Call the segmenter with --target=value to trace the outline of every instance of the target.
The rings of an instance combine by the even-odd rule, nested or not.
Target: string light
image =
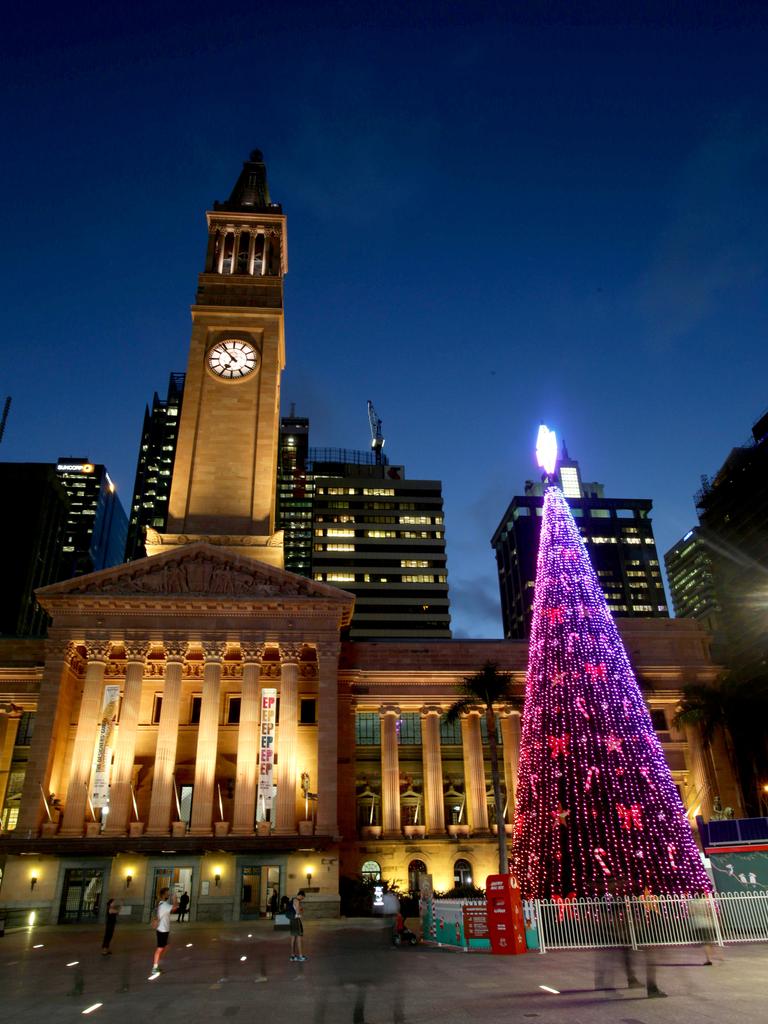
[[[564,899],[602,894],[614,883],[628,895],[707,893],[712,889],[693,839],[684,810],[630,663],[569,507],[560,489],[550,485],[545,492],[535,593],[518,776],[514,869],[524,899]]]

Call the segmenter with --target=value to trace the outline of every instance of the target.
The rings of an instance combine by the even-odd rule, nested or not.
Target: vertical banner
[[[101,716],[94,756],[92,771],[92,781],[90,795],[91,803],[94,809],[106,806],[109,801],[110,774],[120,695],[120,686],[111,684],[104,688]]]
[[[262,688],[261,693],[260,739],[260,758],[257,807],[265,813],[272,808],[273,788],[274,746],[277,693],[276,688]]]

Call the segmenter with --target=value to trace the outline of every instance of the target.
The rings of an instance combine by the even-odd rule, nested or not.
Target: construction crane
[[[2,441],[4,434],[12,399],[11,396],[7,396],[4,401],[2,413],[0,416],[0,442]]]
[[[371,436],[371,447],[375,454],[375,461],[377,465],[382,465],[382,451],[385,441],[381,432],[382,422],[378,416],[374,408],[373,403],[369,400],[367,404],[369,421]]]

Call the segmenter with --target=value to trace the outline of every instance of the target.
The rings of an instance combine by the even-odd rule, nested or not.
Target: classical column
[[[232,832],[238,834],[253,834],[254,829],[257,793],[259,742],[259,691],[261,663],[265,644],[241,642],[240,646],[243,665],[241,705],[238,735],[237,757]]]
[[[379,709],[380,719],[382,790],[381,795],[383,835],[392,837],[401,835],[400,785],[397,728],[396,724],[400,714],[400,708],[392,705],[384,705]]]
[[[82,835],[84,826],[88,799],[88,792],[103,696],[103,683],[111,645],[109,641],[87,641],[87,665],[71,760],[69,781],[62,824],[61,834]]]
[[[241,229],[237,227],[234,231],[231,272],[233,274],[237,274],[239,267],[239,253],[241,234]]]
[[[127,641],[125,645],[126,657],[126,674],[115,749],[110,790],[109,813],[104,831],[107,834],[122,835],[126,833],[132,808],[131,791],[138,720],[145,666],[149,646],[147,642]]]
[[[52,792],[61,799],[59,789],[72,713],[75,681],[70,672],[73,663],[80,660],[75,645],[69,640],[48,639],[45,643],[45,665],[41,682],[35,724],[22,793],[20,812],[16,830],[17,835],[36,832],[45,816],[43,790],[46,797]]]
[[[468,822],[473,832],[481,832],[489,829],[482,741],[479,712],[471,710],[461,717],[461,726],[467,814]]]
[[[512,822],[516,796],[517,776],[521,734],[521,716],[519,710],[512,709],[505,713],[500,714],[504,770],[504,774],[507,796],[507,821]]]
[[[301,645],[280,643],[281,659],[280,710],[277,739],[277,790],[275,816],[275,832],[285,834],[295,834],[297,830],[296,798],[297,792],[298,701],[298,667]]]
[[[438,706],[425,706],[421,710],[422,749],[426,831],[428,835],[445,832],[443,780],[440,738],[440,718],[443,710]]]
[[[247,271],[249,275],[253,275],[254,269],[254,259],[256,236],[256,231],[251,229],[249,236],[249,242],[247,262]]]
[[[164,645],[166,653],[166,667],[156,745],[153,779],[147,833],[158,835],[168,835],[172,815],[176,817],[174,786],[174,776],[178,736],[180,704],[184,660],[187,650],[186,642],[166,641]]]
[[[21,712],[15,712],[11,710],[0,717],[0,812],[4,806],[13,755],[13,751],[15,746]]]
[[[212,827],[214,788],[219,725],[220,688],[223,660],[227,645],[221,641],[208,641],[203,644],[204,660],[202,695],[195,765],[195,771],[190,832],[201,835],[210,834]]]
[[[339,642],[322,642],[317,645],[318,675],[318,748],[317,752],[318,774],[317,790],[318,796],[318,808],[316,830],[319,834],[335,836],[339,834],[338,823],[338,661],[340,646]]]

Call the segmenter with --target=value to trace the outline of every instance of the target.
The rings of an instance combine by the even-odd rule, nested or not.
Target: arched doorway
[[[465,859],[457,859],[454,864],[454,886],[469,886],[473,884],[472,868],[470,863]]]
[[[419,896],[419,891],[420,875],[427,873],[427,868],[425,862],[415,859],[410,861],[408,868],[408,891],[411,896]]]

